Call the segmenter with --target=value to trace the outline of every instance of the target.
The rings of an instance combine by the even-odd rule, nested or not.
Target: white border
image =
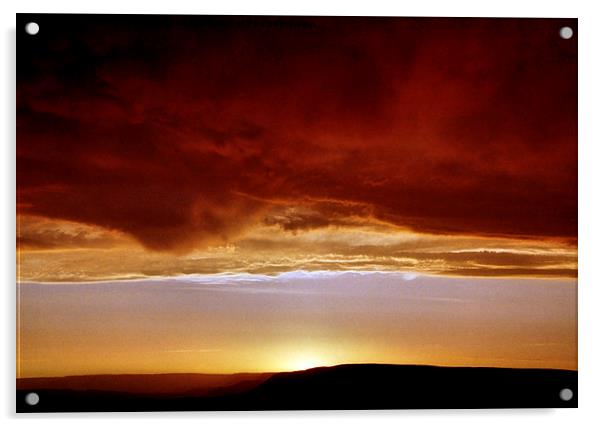
[[[600,200],[602,177],[600,159],[602,112],[600,108],[602,71],[601,55],[602,27],[598,2],[585,0],[528,2],[524,0],[507,0],[495,2],[462,0],[446,1],[347,1],[308,0],[293,2],[257,0],[249,1],[215,1],[211,2],[175,0],[132,2],[121,0],[105,0],[98,2],[84,2],[76,0],[30,1],[9,0],[0,3],[3,31],[1,79],[3,96],[0,119],[3,135],[0,172],[1,176],[2,271],[4,279],[2,285],[2,358],[3,378],[0,397],[1,415],[11,426],[15,421],[26,425],[42,422],[47,426],[81,425],[82,421],[91,426],[104,425],[109,421],[120,426],[140,421],[146,425],[162,425],[170,418],[189,424],[207,423],[231,425],[243,422],[252,426],[280,425],[331,424],[339,421],[352,426],[375,422],[384,425],[397,425],[407,422],[417,425],[437,425],[453,423],[464,426],[494,426],[543,424],[552,426],[583,425],[601,425],[602,380],[600,366],[602,359],[600,339],[602,284],[600,272],[600,221],[602,214]],[[350,15],[438,16],[559,17],[579,17],[579,320],[579,352],[580,392],[578,410],[408,411],[233,413],[95,414],[14,416],[15,260],[14,252],[15,224],[14,204],[15,200],[15,12],[211,14],[257,14]]]

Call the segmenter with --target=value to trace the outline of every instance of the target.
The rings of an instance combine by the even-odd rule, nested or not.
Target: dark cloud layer
[[[278,224],[290,231],[352,222],[364,215],[418,231],[575,239],[577,224],[577,41],[560,39],[557,29],[568,24],[576,29],[576,20],[217,17],[122,17],[92,16],[35,16],[43,30],[35,37],[18,34],[17,131],[18,208],[20,213],[94,224],[131,234],[149,249],[182,250],[233,239],[254,223]],[[19,25],[33,17],[19,15]]]

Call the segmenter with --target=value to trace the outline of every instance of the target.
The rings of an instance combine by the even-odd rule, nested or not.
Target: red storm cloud
[[[72,220],[112,228],[131,234],[147,247],[160,250],[187,250],[196,246],[234,238],[252,224],[263,221],[274,222],[289,205],[311,207],[311,214],[282,219],[283,229],[326,226],[334,212],[338,223],[347,216],[369,215],[394,224],[428,232],[575,239],[577,227],[577,40],[559,38],[558,29],[566,24],[576,29],[576,20],[546,19],[490,19],[96,16],[37,15],[42,30],[36,38],[20,34],[17,79],[17,192],[19,213]]]

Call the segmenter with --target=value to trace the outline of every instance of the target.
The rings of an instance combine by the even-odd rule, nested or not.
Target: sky
[[[375,361],[448,364],[567,367],[576,368],[577,179],[577,22],[570,19],[464,19],[188,17],[39,16],[39,35],[18,34],[17,91],[17,238],[21,365],[24,376],[100,371],[91,356],[104,348],[113,371],[166,369],[223,372],[291,369],[294,364],[275,360],[278,349],[306,347],[317,362]],[[312,326],[317,338],[305,346],[303,330],[287,329],[286,306],[293,303],[292,324]],[[184,317],[175,319],[175,313],[187,313],[201,328],[189,335]],[[257,326],[255,343],[240,338],[248,323]],[[138,335],[163,348],[149,357]],[[566,41],[557,34],[563,25],[572,25],[576,36]],[[353,333],[354,317],[366,323],[362,332]],[[460,331],[444,341],[439,328]],[[104,314],[115,318],[113,328],[100,321]],[[427,327],[416,320],[422,306]],[[482,339],[485,353],[475,350],[475,342]],[[361,340],[370,334],[379,344]],[[55,364],[61,353],[69,362]],[[440,339],[439,348],[425,344]]]
[[[415,275],[410,273],[299,271],[275,275],[183,276],[172,278],[87,283],[23,284],[20,289],[20,377],[73,375],[174,372],[181,373],[215,373],[287,371],[349,363],[427,364],[449,366],[490,366],[576,369],[576,291],[574,282],[555,279],[470,279]]]

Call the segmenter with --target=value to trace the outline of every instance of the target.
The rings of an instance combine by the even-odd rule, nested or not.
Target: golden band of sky
[[[70,282],[155,277],[167,277],[190,274],[244,273],[275,274],[297,270],[411,271],[418,273],[474,277],[540,277],[575,278],[577,273],[577,250],[574,244],[552,239],[546,240],[416,233],[374,220],[358,218],[355,224],[332,225],[306,230],[286,230],[280,225],[261,223],[236,239],[186,253],[149,251],[123,233],[78,223],[25,216],[19,218],[18,240],[20,244],[18,253],[19,280],[42,282],[66,281]]]

